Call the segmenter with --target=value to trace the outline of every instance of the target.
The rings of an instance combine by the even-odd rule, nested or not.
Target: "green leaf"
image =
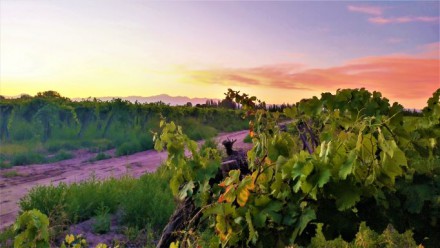
[[[301,214],[298,221],[297,220],[296,226],[292,234],[291,238],[291,242],[294,243],[295,239],[296,241],[297,236],[301,235],[304,230],[307,226],[309,222],[317,218],[314,210],[310,208],[306,208]]]
[[[283,113],[287,116],[285,117],[291,118],[295,118],[297,114],[297,111],[296,106],[294,106],[290,108],[285,108],[283,111]]]
[[[355,185],[351,182],[346,180],[344,181],[340,181],[339,183],[333,184],[331,186],[330,191],[336,200],[336,206],[339,211],[343,211],[348,209],[354,207],[357,202],[360,201],[360,198],[362,191]]]
[[[248,245],[250,241],[252,244],[256,244],[256,243],[258,239],[258,233],[255,229],[253,225],[250,211],[247,211],[246,214],[246,222],[248,226],[249,230],[249,236],[247,242]]]
[[[193,194],[193,190],[195,186],[193,181],[190,181],[185,184],[185,185],[179,192],[179,198],[180,200],[184,200],[187,197],[191,197]]]
[[[324,169],[324,170],[320,172],[317,184],[318,184],[318,187],[322,188],[325,184],[329,182],[331,175],[331,173],[329,169]]]
[[[353,173],[353,169],[355,162],[357,158],[357,154],[356,150],[351,150],[347,157],[346,161],[344,163],[341,167],[339,173],[339,177],[344,180],[348,177],[347,176]]]

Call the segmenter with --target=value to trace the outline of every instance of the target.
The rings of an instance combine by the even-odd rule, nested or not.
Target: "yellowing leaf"
[[[234,201],[236,197],[235,190],[235,186],[233,185],[231,185],[227,187],[224,194],[220,195],[218,202],[220,203],[225,201],[229,203]]]
[[[226,187],[230,185],[238,182],[239,180],[240,170],[233,170],[229,171],[229,177],[227,177],[224,181],[219,184],[220,187]]]
[[[215,228],[216,226],[216,231],[219,235],[220,239],[223,241],[227,240],[232,233],[232,231],[233,231],[231,226],[227,221],[227,216],[221,215],[217,215],[216,218],[216,223]]]
[[[265,162],[268,166],[269,165],[273,162],[267,157],[265,158]]]
[[[250,176],[246,176],[240,183],[236,191],[237,193],[237,203],[242,207],[245,205],[249,197],[250,193],[249,191],[254,189],[255,187],[253,178]]]

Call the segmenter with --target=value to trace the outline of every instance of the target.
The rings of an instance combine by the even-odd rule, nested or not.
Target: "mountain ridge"
[[[123,100],[127,100],[131,102],[148,103],[152,103],[161,101],[166,104],[175,105],[184,105],[190,102],[194,105],[199,104],[205,104],[207,100],[212,100],[216,102],[221,99],[212,98],[198,97],[193,98],[185,96],[171,96],[167,94],[158,94],[160,95],[146,96],[140,96],[132,95],[123,97],[119,96],[114,96],[92,97],[77,97],[69,98],[73,101],[79,101],[84,100],[89,98],[93,99],[94,98],[104,101],[108,101],[119,98]],[[24,95],[29,95],[24,93],[16,96],[3,96],[9,98],[18,98]]]

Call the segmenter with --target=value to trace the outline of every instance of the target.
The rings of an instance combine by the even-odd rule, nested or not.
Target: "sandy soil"
[[[18,166],[0,171],[0,230],[12,224],[15,220],[19,209],[18,202],[33,187],[37,185],[42,185],[59,184],[60,182],[69,183],[77,182],[89,179],[92,175],[101,180],[106,178],[113,177],[117,178],[127,174],[138,177],[147,172],[152,172],[168,157],[166,152],[157,152],[153,150],[146,151],[126,156],[119,157],[93,162],[88,161],[95,157],[97,153],[92,153],[85,150],[79,150],[74,153],[74,158],[54,163],[22,166]],[[252,146],[242,141],[249,131],[245,130],[229,133],[223,133],[215,138],[220,142],[228,138],[237,140],[234,146],[235,149],[248,149]],[[2,176],[9,171],[16,171],[19,175],[8,178]],[[115,150],[106,151],[107,154],[113,155]]]

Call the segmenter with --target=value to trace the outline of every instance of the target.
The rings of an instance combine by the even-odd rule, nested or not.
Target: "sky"
[[[384,96],[409,108],[421,108],[426,106],[426,101],[440,85],[440,7],[437,1],[368,2],[344,1],[241,2],[235,1],[208,2],[204,1],[148,1],[78,0],[72,1],[56,0],[0,0],[0,95],[12,96],[26,93],[33,95],[40,91],[55,90],[68,97],[141,96],[164,94],[175,96],[222,98],[229,87],[253,95],[269,103],[291,103],[325,92],[334,92],[340,88],[364,88],[382,92]]]

